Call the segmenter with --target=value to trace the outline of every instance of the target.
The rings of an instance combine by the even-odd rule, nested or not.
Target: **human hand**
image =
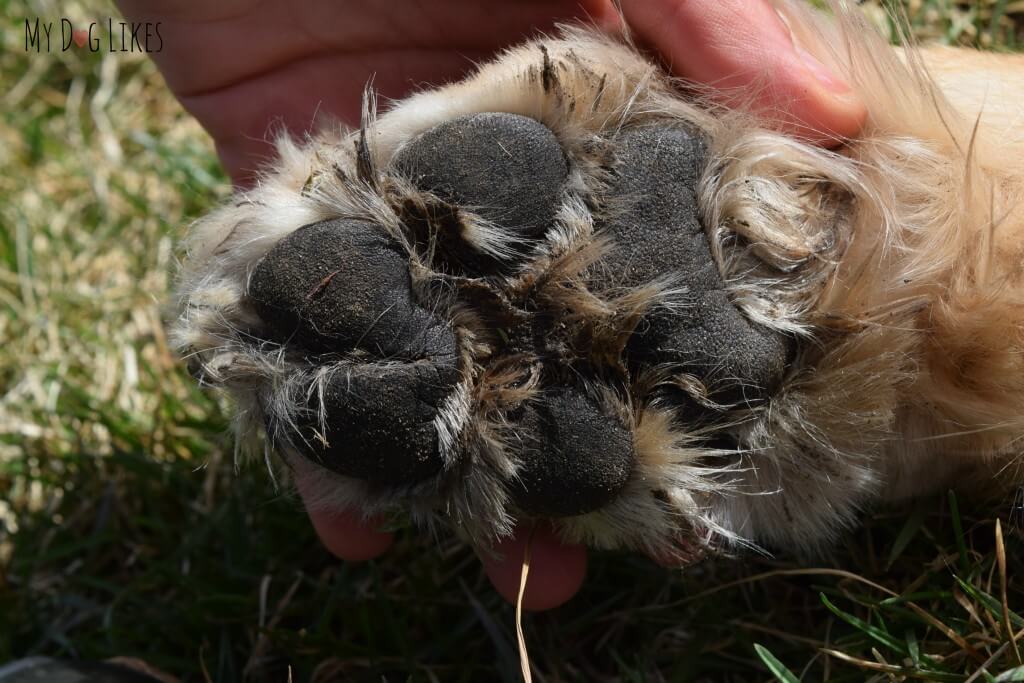
[[[312,128],[319,111],[352,124],[358,120],[363,85],[370,80],[381,96],[398,99],[422,83],[438,84],[459,78],[477,62],[539,30],[549,30],[556,22],[582,18],[612,29],[619,17],[607,0],[481,4],[460,0],[424,4],[406,0],[391,3],[311,1],[300,6],[244,0],[199,5],[181,0],[121,0],[121,8],[132,21],[160,21],[165,50],[153,55],[175,94],[212,136],[224,165],[237,184],[245,185],[260,162],[269,157],[268,126],[276,122],[297,133]],[[864,117],[863,105],[844,83],[791,44],[787,30],[765,0],[623,0],[623,13],[639,41],[661,57],[676,74],[719,88],[727,103],[746,86],[757,85],[755,107],[788,131],[822,142],[854,134]],[[531,569],[523,606],[542,610],[561,604],[580,588],[587,568],[584,547],[560,543],[547,525],[539,525],[531,534],[523,529],[495,548],[498,559],[483,558],[484,567],[499,593],[514,601],[528,534],[531,546]],[[327,549],[344,560],[365,560],[382,554],[393,539],[353,513],[310,512],[311,522]],[[297,482],[300,496],[308,487],[301,477]]]
[[[348,0],[308,0],[300,3],[235,0],[199,3],[187,0],[118,0],[119,6],[128,20],[159,22],[164,49],[151,55],[173,93],[214,139],[222,164],[237,184],[245,185],[274,151],[268,134],[274,125],[298,133],[315,128],[316,116],[328,116],[351,125],[359,121],[363,88],[369,81],[380,98],[400,99],[424,84],[437,85],[458,79],[503,48],[515,45],[536,31],[551,31],[558,22],[589,19],[599,26],[612,27],[618,20],[608,0],[532,0],[525,2],[481,3],[470,0],[446,0],[441,2]]]

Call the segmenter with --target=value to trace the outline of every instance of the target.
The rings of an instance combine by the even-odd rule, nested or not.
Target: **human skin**
[[[621,17],[608,0],[528,0],[524,2],[479,3],[468,0],[373,2],[369,0],[311,0],[300,4],[236,0],[202,3],[185,0],[118,0],[128,20],[159,22],[164,49],[152,55],[174,94],[212,136],[222,163],[238,187],[249,185],[257,168],[272,157],[271,133],[281,127],[297,134],[312,128],[325,116],[350,124],[358,123],[363,87],[370,81],[381,100],[399,99],[421,87],[457,80],[479,62],[539,31],[551,31],[558,22],[583,20],[611,31],[620,30],[623,17],[637,41],[676,75],[713,87],[724,102],[751,107],[776,128],[828,146],[856,133],[865,118],[865,108],[849,86],[793,43],[784,24],[766,0],[622,0]],[[493,554],[480,559],[487,574],[502,597],[515,601],[526,544],[530,543],[531,567],[522,604],[532,610],[550,609],[568,600],[582,586],[587,568],[584,547],[560,542],[546,524],[539,524],[498,543]],[[325,548],[343,560],[364,561],[385,553],[394,538],[354,512],[309,512],[310,519]],[[300,496],[308,488],[302,479],[296,482]]]

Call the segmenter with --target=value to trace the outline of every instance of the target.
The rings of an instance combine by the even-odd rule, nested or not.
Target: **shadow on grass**
[[[340,564],[321,549],[297,502],[274,492],[264,472],[252,465],[236,475],[230,462],[214,457],[205,469],[185,460],[160,462],[142,453],[116,452],[103,458],[78,455],[62,457],[61,494],[45,507],[19,517],[0,591],[0,659],[37,654],[93,659],[132,655],[185,679],[286,681],[290,670],[295,680],[375,680],[519,680],[512,609],[492,592],[470,550],[448,539],[437,541],[406,532],[388,556],[366,564]],[[931,499],[890,517],[876,515],[831,557],[810,564],[751,557],[702,563],[682,573],[663,570],[643,558],[619,553],[595,554],[584,591],[560,610],[528,616],[524,625],[537,680],[735,681],[766,680],[772,659],[804,680],[866,680],[870,674],[892,670],[922,680],[963,681],[985,664],[992,675],[1016,663],[1002,631],[1001,586],[995,562],[993,519],[962,519],[963,537],[958,537],[948,501]],[[1024,606],[1024,587],[1013,571],[1024,559],[1019,532],[1007,530],[1009,605]],[[1024,618],[1010,614],[1013,630],[1024,629]]]

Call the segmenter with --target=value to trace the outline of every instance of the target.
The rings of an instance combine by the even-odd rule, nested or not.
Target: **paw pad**
[[[435,422],[439,410],[456,385],[458,373],[453,363],[425,360],[410,363],[358,364],[337,368],[325,379],[322,391],[311,397],[303,418],[299,421],[299,433],[289,439],[307,455],[329,469],[376,484],[404,485],[416,483],[439,472],[444,465]]]
[[[634,287],[668,276],[683,291],[670,310],[657,307],[644,318],[630,341],[627,352],[632,362],[644,364],[668,363],[701,379],[712,391],[725,389],[727,401],[755,398],[772,388],[782,375],[789,352],[786,339],[751,323],[730,303],[721,276],[712,258],[698,214],[696,188],[707,156],[704,141],[681,128],[648,126],[623,132],[616,140],[615,178],[610,187],[611,213],[598,227],[617,247],[602,264],[602,271],[619,286]]]
[[[629,428],[590,397],[578,389],[560,387],[546,391],[537,403],[525,407],[520,420],[520,441],[516,446],[522,464],[513,487],[514,500],[527,513],[540,516],[557,517],[581,514],[601,507],[611,501],[627,482],[632,470],[635,453]]]
[[[419,189],[432,193],[459,209],[471,211],[506,232],[508,237],[523,240],[540,238],[552,223],[568,174],[567,160],[554,133],[544,125],[528,117],[505,113],[482,113],[456,118],[426,131],[411,141],[398,152],[392,163],[394,170],[409,177]]]
[[[374,225],[361,221],[336,219],[302,227],[282,240],[256,265],[249,283],[249,296],[261,317],[284,339],[316,350],[341,352],[359,348],[384,359],[391,358],[411,359],[454,352],[454,335],[442,320],[419,305],[413,298],[407,258],[399,247]]]
[[[322,353],[358,352],[357,361],[333,368],[311,395],[299,419],[299,432],[289,439],[305,453],[331,470],[377,483],[409,484],[436,473],[442,466],[434,420],[441,404],[457,382],[455,335],[449,325],[414,301],[406,257],[382,231],[367,222],[335,220],[304,226],[280,241],[255,267],[249,283],[249,298],[264,321],[276,332],[281,341]]]

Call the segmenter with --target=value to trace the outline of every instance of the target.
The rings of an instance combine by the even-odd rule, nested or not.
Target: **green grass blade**
[[[994,680],[998,683],[1002,683],[1024,681],[1024,666],[1019,666],[1006,671],[997,676]]]
[[[819,597],[823,604],[834,614],[869,637],[893,651],[905,656],[910,656],[907,647],[884,631],[854,616],[843,611],[828,600],[824,593],[820,593]]]
[[[997,0],[992,10],[988,31],[994,45],[998,37],[998,29],[1000,21],[1005,12],[1008,0]]]
[[[754,648],[761,660],[780,683],[799,683],[799,679],[765,647],[759,644],[755,643]]]
[[[968,552],[964,538],[964,533],[956,494],[953,490],[949,490],[947,494],[954,531],[956,544],[958,551],[960,569],[962,576],[968,576],[970,567]]]
[[[921,528],[926,517],[927,511],[927,506],[919,502],[914,507],[910,515],[894,541],[885,568],[887,572],[902,554],[910,543],[915,537]]]
[[[959,577],[955,577],[958,583],[965,592],[980,603],[994,616],[998,618],[1002,618],[1002,606],[999,600],[978,588],[968,583]],[[1010,609],[1009,616],[1012,623],[1019,628],[1024,626],[1024,618]]]

